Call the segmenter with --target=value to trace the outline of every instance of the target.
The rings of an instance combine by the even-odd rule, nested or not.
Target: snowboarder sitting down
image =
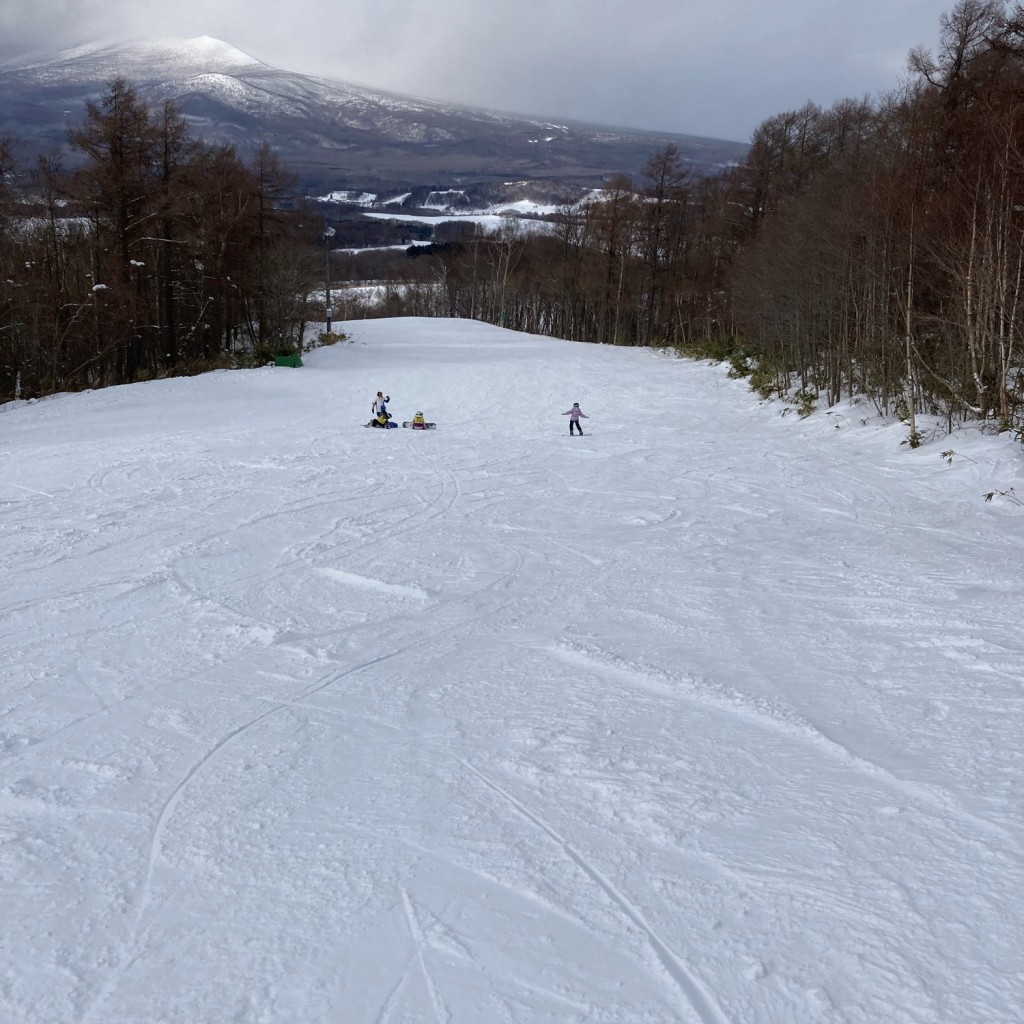
[[[402,427],[407,428],[411,428],[417,430],[428,430],[436,428],[436,424],[426,420],[422,411],[417,411],[411,420],[402,421]]]
[[[574,433],[573,429],[574,427],[578,430],[580,437],[583,434],[581,425],[579,421],[581,417],[584,418],[589,418],[580,408],[577,401],[571,409],[561,414],[570,416],[569,429],[570,437]]]

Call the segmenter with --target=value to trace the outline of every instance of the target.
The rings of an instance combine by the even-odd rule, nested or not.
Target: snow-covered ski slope
[[[308,355],[305,368],[227,372],[64,397],[0,412],[0,1015],[4,1024],[673,1024],[994,1024],[1022,1020],[1022,814],[1024,507],[985,491],[1023,488],[1021,450],[1009,439],[966,434],[912,450],[864,404],[798,421],[710,364],[526,336],[466,321],[386,320],[346,324],[356,342]],[[436,432],[364,430],[378,388],[400,419],[422,408]],[[580,401],[585,437],[569,438],[566,410]]]

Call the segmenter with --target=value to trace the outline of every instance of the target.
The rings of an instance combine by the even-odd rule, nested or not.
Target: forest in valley
[[[467,229],[406,253],[332,254],[330,274],[336,285],[371,280],[380,287],[372,304],[344,292],[343,317],[411,315],[476,318],[518,330],[601,344],[671,347],[685,354],[726,360],[762,394],[795,396],[800,409],[862,395],[882,412],[906,419],[910,444],[919,444],[918,414],[940,415],[949,427],[973,419],[1020,433],[1024,425],[1021,363],[1024,299],[1024,5],[987,0],[959,0],[941,20],[938,48],[911,52],[906,79],[881,99],[854,99],[777,114],[755,129],[745,162],[714,178],[694,178],[672,146],[653,154],[640,181],[618,176],[585,201],[564,206],[540,231],[513,219],[497,235]],[[322,219],[293,202],[290,178],[265,145],[246,158],[195,142],[171,103],[157,113],[142,108],[127,82],[115,82],[70,141],[85,160],[71,175],[44,160],[33,174],[32,216],[11,185],[11,145],[0,143],[0,400],[252,362],[298,348],[305,324],[323,319],[324,249]]]

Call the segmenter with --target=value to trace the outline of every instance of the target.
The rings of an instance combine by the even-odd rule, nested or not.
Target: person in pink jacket
[[[570,416],[569,427],[569,432],[571,437],[574,433],[573,428],[575,427],[578,431],[581,437],[583,433],[579,418],[589,418],[580,408],[579,403],[576,401],[571,409],[561,414]]]

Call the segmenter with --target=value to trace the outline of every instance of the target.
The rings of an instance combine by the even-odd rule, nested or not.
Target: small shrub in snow
[[[762,399],[767,400],[773,396],[779,394],[778,382],[774,372],[760,365],[751,371],[750,378],[750,388],[760,395]]]
[[[740,379],[748,377],[754,372],[749,357],[742,353],[739,353],[732,356],[730,360],[730,368],[728,372],[728,376],[733,379]]]
[[[813,389],[807,388],[801,388],[794,396],[794,400],[796,404],[796,409],[800,418],[805,418],[813,412],[817,401],[817,394]]]
[[[327,332],[320,332],[315,341],[309,348],[323,347],[350,340],[349,336],[343,332],[337,332],[333,331]]]
[[[996,495],[1008,498],[1012,502],[1018,505],[1024,506],[1024,501],[1015,492],[1012,486],[1006,490],[994,490],[987,493],[984,496],[986,502],[991,502]]]

